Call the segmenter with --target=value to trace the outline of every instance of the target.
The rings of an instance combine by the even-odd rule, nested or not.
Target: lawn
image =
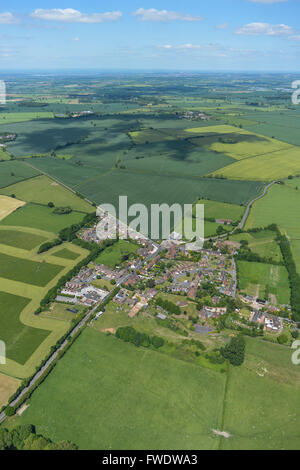
[[[159,353],[136,348],[112,337],[108,337],[88,328],[80,337],[33,396],[30,401],[30,407],[16,420],[16,424],[34,423],[37,427],[37,431],[55,440],[63,439],[73,441],[82,449],[214,449],[218,447],[219,439],[213,435],[212,429],[218,429],[220,425],[225,377],[219,373],[168,357]],[[51,403],[51,414],[48,409],[49,399]],[[77,405],[84,401],[84,408]]]
[[[0,244],[4,244],[10,246],[30,251],[43,243],[47,241],[47,238],[31,233],[27,232],[23,232],[18,230],[2,230],[0,227]]]
[[[0,322],[1,340],[6,343],[6,352],[7,358],[15,361],[21,364],[25,364],[28,359],[38,347],[47,337],[50,333],[50,331],[30,327],[21,323],[19,318],[22,311],[29,303],[32,300],[3,292],[0,292]]]
[[[124,240],[120,240],[112,246],[107,248],[96,258],[95,263],[98,264],[103,264],[109,267],[114,268],[118,265],[123,261],[123,257],[130,254],[134,254],[138,251],[139,247],[137,244]]]
[[[43,175],[36,178],[22,182],[16,184],[2,190],[1,193],[8,195],[15,194],[17,198],[27,202],[33,202],[47,205],[49,202],[53,202],[56,207],[70,207],[74,210],[85,212],[93,212],[94,210],[92,206],[59,184],[47,177]]]
[[[39,262],[28,260],[30,259],[19,258],[0,253],[0,277],[11,280],[25,283],[37,286],[44,287],[55,277],[60,273],[63,268],[63,266],[56,265],[41,261]]]
[[[41,205],[28,203],[20,209],[10,215],[0,222],[0,225],[5,226],[20,226],[39,229],[54,233],[58,233],[63,229],[77,223],[81,222],[84,218],[84,214],[74,211],[69,214],[59,215],[53,212],[54,209]]]
[[[285,267],[281,266],[259,263],[243,261],[237,261],[239,285],[240,291],[245,292],[250,295],[264,299],[266,296],[266,290],[269,294],[268,297],[272,296],[272,298],[276,297],[277,303],[282,304],[288,304],[290,300],[290,293],[288,275]]]

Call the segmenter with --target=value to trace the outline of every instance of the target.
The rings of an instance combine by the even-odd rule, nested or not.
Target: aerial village
[[[271,305],[266,301],[243,295],[238,289],[236,264],[234,257],[237,253],[235,245],[223,239],[212,240],[202,248],[183,242],[180,235],[174,232],[160,244],[133,230],[107,213],[102,213],[99,218],[102,224],[83,229],[78,236],[86,242],[99,244],[113,235],[112,228],[115,221],[118,230],[119,238],[123,238],[123,243],[134,244],[136,249],[123,258],[120,263],[112,267],[100,261],[96,260],[83,268],[76,277],[67,282],[55,301],[69,304],[94,308],[106,299],[116,287],[120,288],[112,300],[118,312],[123,311],[130,318],[136,317],[141,311],[154,316],[163,322],[170,317],[168,309],[160,306],[158,299],[162,298],[176,305],[176,318],[189,319],[193,324],[193,331],[201,333],[213,332],[220,318],[232,311],[230,322],[244,328],[251,328],[255,325],[267,332],[277,334],[282,332],[285,322],[293,322],[279,315],[283,306],[290,311],[290,306]],[[96,319],[105,314],[105,309],[98,311]]]

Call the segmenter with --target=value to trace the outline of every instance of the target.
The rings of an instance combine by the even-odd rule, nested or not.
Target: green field
[[[6,346],[6,353],[8,358],[17,362],[20,364],[25,364],[28,359],[38,347],[47,337],[50,333],[50,331],[30,327],[20,322],[19,318],[22,311],[29,303],[32,300],[3,292],[0,292],[0,322],[1,340],[5,342]]]
[[[238,269],[239,289],[243,292],[261,299],[264,299],[266,295],[266,288],[269,293],[268,297],[272,296],[272,303],[288,304],[290,300],[290,293],[288,275],[285,267],[260,263],[242,261],[238,261],[237,265]]]
[[[56,207],[71,207],[73,210],[85,212],[93,212],[93,207],[89,204],[65,188],[49,178],[43,175],[36,178],[12,185],[0,191],[0,194],[9,195],[14,194],[19,199],[26,202],[33,202],[47,205],[49,202],[53,202]]]
[[[266,230],[262,230],[264,231],[247,233],[235,234],[230,236],[230,240],[240,243],[243,239],[248,242],[248,246],[251,250],[253,252],[264,258],[272,259],[273,261],[280,262],[282,261],[282,256],[279,245],[274,239],[276,235],[274,232]]]
[[[205,214],[205,218],[214,219],[226,219],[231,220],[234,222],[238,221],[241,219],[245,209],[238,205],[225,203],[221,203],[217,201],[203,200],[199,200],[196,204],[204,204]]]
[[[10,256],[0,252],[0,277],[11,280],[42,287],[46,286],[64,267],[61,266],[41,261],[37,262],[22,258]]]
[[[76,260],[80,255],[77,253],[68,249],[64,248],[51,254],[53,256],[69,260]]]
[[[37,427],[37,431],[54,440],[67,439],[78,444],[80,449],[235,449],[299,449],[298,431],[300,406],[298,398],[300,383],[300,371],[291,363],[289,348],[247,337],[246,360],[242,367],[230,367],[227,382],[226,375],[182,361],[154,351],[138,348],[87,328],[80,337],[29,401],[30,406],[20,418],[14,418],[9,427],[33,422]],[[214,435],[213,430],[221,430],[230,434],[228,439]],[[78,402],[85,399],[85,407],[78,406]],[[51,415],[47,410],[51,399]]]
[[[15,161],[5,161],[0,163],[0,188],[8,187],[8,186],[20,181],[28,179],[38,175],[39,173],[38,171],[33,169],[24,163]]]
[[[43,243],[47,240],[45,237],[37,235],[33,233],[25,232],[14,230],[4,230],[0,229],[0,244],[4,244],[10,246],[19,248],[30,251]]]
[[[35,423],[38,431],[54,439],[58,437],[76,442],[81,449],[216,449],[220,440],[213,434],[212,429],[218,429],[221,424],[221,416],[224,385],[224,375],[183,362],[155,352],[142,350],[89,329],[87,329],[30,400],[30,406],[17,423]],[[52,413],[48,413],[46,404],[51,397]],[[84,406],[77,405],[86,397]],[[93,396],[92,400],[86,398]]]
[[[300,192],[297,188],[300,183],[299,177],[292,180],[286,180],[284,185],[276,185],[272,186],[265,197],[255,203],[250,212],[245,228],[247,229],[257,227],[267,226],[273,223],[277,224],[282,232],[286,235],[291,242],[291,246],[298,272],[300,272],[300,248],[299,244],[300,238],[300,222],[299,218]]]
[[[30,121],[38,119],[42,119],[53,118],[53,114],[49,112],[18,112],[16,113],[0,113],[0,124],[6,124],[22,122]]]
[[[27,227],[37,229],[42,229],[49,232],[58,233],[63,229],[77,223],[81,222],[84,216],[84,214],[74,211],[69,214],[59,215],[54,213],[52,208],[46,206],[29,203],[8,216],[0,222],[0,226],[6,226]]]
[[[296,147],[292,147],[260,156],[249,158],[239,161],[224,168],[220,171],[213,172],[212,175],[221,175],[227,178],[247,180],[249,179],[265,181],[270,181],[288,177],[290,175],[296,175],[300,173],[300,150]]]
[[[124,256],[132,254],[136,254],[139,248],[137,244],[124,240],[120,240],[112,246],[107,248],[96,258],[95,263],[103,264],[109,267],[114,268],[122,262]]]

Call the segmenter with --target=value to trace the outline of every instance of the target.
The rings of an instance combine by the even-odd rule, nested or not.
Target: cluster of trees
[[[220,349],[221,354],[225,359],[229,360],[230,363],[235,366],[239,366],[243,364],[245,357],[245,341],[243,337],[242,336],[239,336],[231,338],[230,342]]]
[[[91,224],[96,223],[97,219],[96,212],[91,214],[87,214],[83,219],[81,223],[70,226],[63,229],[59,232],[59,236],[55,240],[42,244],[39,249],[37,253],[43,253],[50,250],[52,248],[61,244],[65,241],[72,241],[77,239],[77,232],[82,228]],[[56,208],[57,211],[62,210],[66,210],[70,208]],[[84,248],[90,249],[90,245],[86,243]],[[47,205],[52,204],[51,202]],[[69,210],[72,211],[72,209]],[[66,213],[68,212],[63,212]]]
[[[180,307],[172,302],[161,298],[162,297],[160,297],[156,299],[156,305],[159,306],[168,312],[168,313],[173,314],[180,315],[181,313]]]
[[[29,424],[20,426],[10,431],[4,428],[0,430],[0,450],[77,450],[77,446],[67,441],[63,441],[56,443],[53,442],[49,439],[37,434],[34,426]]]
[[[297,272],[295,263],[292,254],[289,242],[285,235],[281,235],[278,231],[278,239],[280,246],[281,251],[284,261],[287,270],[289,275],[289,280],[291,292],[291,305],[293,313],[293,320],[300,322],[300,277]]]
[[[129,327],[121,327],[117,329],[116,333],[116,337],[126,342],[130,342],[134,344],[134,345],[138,347],[142,346],[147,348],[151,346],[157,349],[164,345],[164,339],[160,337],[156,336],[151,337],[144,333],[139,332],[132,327],[128,326]]]
[[[240,240],[241,246],[239,253],[234,257],[238,260],[241,260],[251,262],[256,262],[260,263],[269,264],[282,265],[282,262],[278,262],[274,260],[270,257],[263,257],[257,254],[252,252],[248,245],[248,241],[246,240]]]

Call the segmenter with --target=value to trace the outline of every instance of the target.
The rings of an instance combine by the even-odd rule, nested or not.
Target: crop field
[[[212,429],[218,429],[220,425],[224,384],[224,378],[221,374],[186,363],[152,351],[144,351],[92,330],[88,328],[80,337],[31,399],[30,406],[23,414],[18,423],[34,423],[37,427],[37,431],[54,439],[63,438],[77,443],[81,449],[177,449],[216,449],[220,440],[213,434]],[[85,400],[85,407],[78,407],[78,399],[92,395],[94,400]],[[52,408],[51,417],[47,412],[46,404],[51,396]],[[71,420],[73,425],[69,426]]]
[[[6,405],[11,395],[17,390],[20,385],[20,380],[7,376],[3,374],[0,374],[0,408],[1,408],[5,405]]]
[[[68,214],[61,215],[53,213],[53,208],[36,204],[28,203],[17,211],[11,214],[0,222],[0,225],[5,226],[14,226],[21,227],[19,226],[34,228],[38,229],[41,228],[46,231],[55,233],[59,233],[64,228],[82,221],[84,214],[74,211]]]
[[[42,261],[38,262],[33,261],[23,258],[15,257],[0,253],[0,277],[11,280],[30,284],[42,287],[46,286],[63,268],[62,266],[47,263]]]
[[[0,163],[0,188],[8,187],[8,186],[20,181],[28,179],[38,175],[39,173],[38,171],[33,169],[24,163],[15,161],[5,161]]]
[[[1,196],[0,194],[0,221],[19,208],[23,206],[24,206],[25,202],[6,196]]]
[[[231,164],[219,171],[212,173],[213,176],[220,175],[227,178],[238,179],[249,179],[266,181],[270,181],[282,178],[286,178],[290,175],[296,175],[300,173],[300,149],[296,147],[289,147],[279,151],[238,161],[238,162]]]
[[[120,240],[112,246],[107,248],[96,258],[95,263],[103,264],[109,267],[113,268],[122,262],[122,258],[130,254],[134,254],[138,251],[139,247],[137,244],[129,242],[125,240]]]
[[[299,113],[296,109],[292,111],[284,111],[257,112],[246,115],[245,117],[250,119],[254,117],[258,121],[258,125],[252,125],[249,128],[250,131],[256,132],[256,131],[267,136],[275,138],[293,145],[300,145],[300,137],[299,133],[300,129],[299,118]]]
[[[18,230],[5,230],[0,227],[0,244],[2,244],[30,251],[43,243],[47,241],[47,238],[33,233],[25,232]]]
[[[263,299],[271,294],[276,297],[278,304],[288,304],[290,300],[290,295],[288,275],[285,267],[281,266],[259,263],[243,261],[238,261],[238,269],[239,289],[241,291],[258,298]]]
[[[59,184],[44,175],[12,185],[7,188],[1,190],[0,193],[8,195],[15,194],[15,196],[23,201],[29,202],[33,202],[47,205],[49,202],[53,202],[56,207],[70,207],[74,210],[85,212],[94,212],[92,206]]]
[[[261,155],[268,154],[287,149],[292,149],[293,147],[285,142],[281,142],[277,140],[234,127],[225,125],[220,125],[201,128],[196,128],[186,129],[186,132],[192,134],[192,135],[197,134],[197,138],[192,140],[195,144],[206,147],[210,150],[217,152],[220,152],[234,159],[238,160]]]
[[[50,333],[50,331],[30,327],[22,323],[19,318],[22,311],[28,304],[32,300],[3,292],[0,292],[0,321],[1,339],[6,343],[6,352],[7,358],[15,361],[21,364],[25,364],[28,359],[39,346],[47,337]]]
[[[274,238],[276,235],[275,233],[267,230],[259,232],[235,234],[230,236],[230,240],[240,243],[243,239],[248,242],[248,246],[251,250],[253,252],[264,258],[271,259],[277,262],[282,262],[282,257],[279,245]]]

